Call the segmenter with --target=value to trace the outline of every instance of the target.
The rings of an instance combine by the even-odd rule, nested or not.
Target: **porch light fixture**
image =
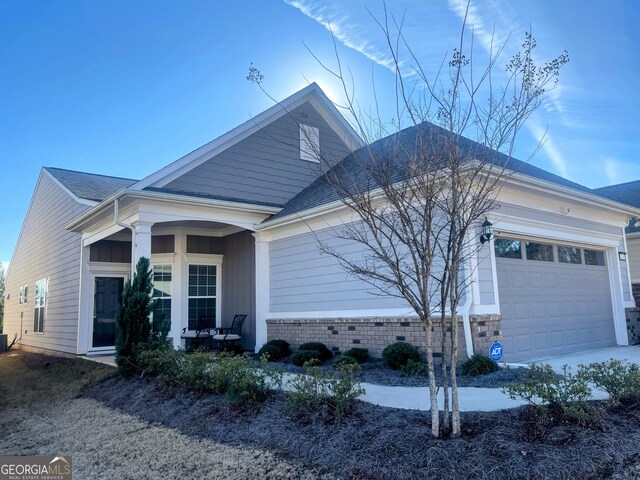
[[[482,233],[480,236],[480,240],[481,244],[483,244],[491,239],[493,232],[493,227],[492,223],[487,220],[486,218],[482,225]]]
[[[627,259],[627,252],[618,252],[619,260],[622,261],[626,261]]]

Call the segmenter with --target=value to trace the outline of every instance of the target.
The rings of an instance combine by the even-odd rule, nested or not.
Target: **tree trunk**
[[[430,317],[428,317],[422,321],[426,326],[426,339],[427,361],[429,380],[430,404],[432,424],[431,430],[433,438],[439,438],[440,434],[439,416],[439,412],[437,395],[438,389],[435,379],[435,371],[433,361],[432,322]]]
[[[457,374],[456,370],[458,355],[458,335],[459,325],[457,319],[457,311],[458,301],[457,296],[453,293],[451,301],[452,332],[451,333],[451,378],[452,400],[452,411],[451,434],[454,438],[460,436],[461,431],[461,427],[457,381]]]
[[[444,307],[443,306],[441,316],[442,335],[441,348],[441,361],[442,379],[441,383],[443,388],[443,394],[444,398],[443,403],[443,410],[442,429],[446,431],[450,429],[449,400],[448,375],[447,372],[447,358],[445,354],[446,350],[446,341],[447,337],[446,326],[446,316]]]

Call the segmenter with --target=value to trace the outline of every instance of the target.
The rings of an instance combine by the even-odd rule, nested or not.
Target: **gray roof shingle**
[[[427,122],[417,126],[409,127],[357,150],[348,156],[331,169],[333,174],[338,175],[342,178],[347,178],[358,187],[363,187],[367,181],[361,167],[378,158],[392,156],[395,170],[399,172],[407,172],[411,159],[407,152],[415,151],[418,138],[418,129],[422,129],[422,138],[435,139],[442,139],[448,134],[444,129]],[[456,145],[471,157],[485,159],[498,166],[506,166],[511,170],[532,177],[544,180],[582,192],[596,194],[593,190],[530,164],[493,150],[465,137],[455,136]],[[338,200],[339,196],[325,174],[316,180],[289,201],[279,213],[266,221],[291,215]]]
[[[594,192],[601,196],[605,197],[618,202],[640,208],[640,180],[633,181],[594,189]],[[640,232],[640,226],[637,228],[632,220],[626,228],[626,233],[633,233]]]
[[[76,196],[83,199],[95,201],[102,201],[120,189],[128,187],[137,182],[137,180],[76,171],[52,167],[44,167],[46,171],[52,175]]]

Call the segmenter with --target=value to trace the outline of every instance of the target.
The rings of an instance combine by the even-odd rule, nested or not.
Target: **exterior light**
[[[622,261],[626,261],[627,259],[627,252],[618,252],[619,260]]]
[[[485,220],[482,225],[482,233],[480,236],[480,240],[481,244],[483,244],[491,239],[493,232],[493,224],[486,219]]]

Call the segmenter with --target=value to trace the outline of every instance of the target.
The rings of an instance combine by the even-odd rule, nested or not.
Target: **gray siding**
[[[628,257],[628,264],[630,269],[631,277],[632,281],[640,281],[640,237],[632,237],[627,239]]]
[[[316,239],[313,232],[275,241],[270,244],[270,294],[271,312],[314,311],[347,310],[386,308],[410,308],[402,299],[372,294],[372,287],[347,275],[335,258],[320,253]],[[323,240],[343,253],[356,256],[364,253],[362,247],[331,237],[330,231],[316,232]]]
[[[328,163],[335,163],[345,157],[349,151],[336,134],[326,123],[310,104],[306,103],[233,146],[166,185],[165,188],[195,193],[220,196],[282,205],[307,186],[320,174],[319,164],[300,159],[299,123],[319,128],[321,153]]]
[[[255,254],[254,239],[250,232],[247,231],[221,238],[224,242],[224,258],[222,268],[222,326],[229,327],[235,314],[249,314],[243,327],[243,346],[248,349],[253,349],[255,345]]]
[[[632,301],[631,286],[629,282],[628,272],[629,264],[629,256],[627,253],[627,261],[619,261],[620,267],[620,272],[622,284],[623,297],[624,301]],[[625,252],[624,244],[624,240],[625,239],[621,238],[619,246],[619,252]]]
[[[24,222],[22,231],[12,259],[6,285],[6,292],[10,297],[5,304],[4,333],[8,333],[10,341],[22,331],[21,344],[73,353],[77,351],[79,281],[80,265],[80,234],[63,230],[66,224],[89,208],[75,201],[44,173],[41,173],[40,181],[34,194],[30,210]],[[33,325],[35,282],[40,279],[49,277],[49,281],[44,328],[44,334],[33,334]],[[29,296],[27,305],[19,305],[19,288],[24,284],[29,284]]]
[[[480,296],[479,301],[481,305],[488,305],[495,304],[495,298],[493,276],[493,268],[491,260],[492,248],[488,242],[483,245],[480,245],[477,253],[478,259],[477,269],[478,277],[478,283]],[[477,237],[481,234],[478,232]]]

